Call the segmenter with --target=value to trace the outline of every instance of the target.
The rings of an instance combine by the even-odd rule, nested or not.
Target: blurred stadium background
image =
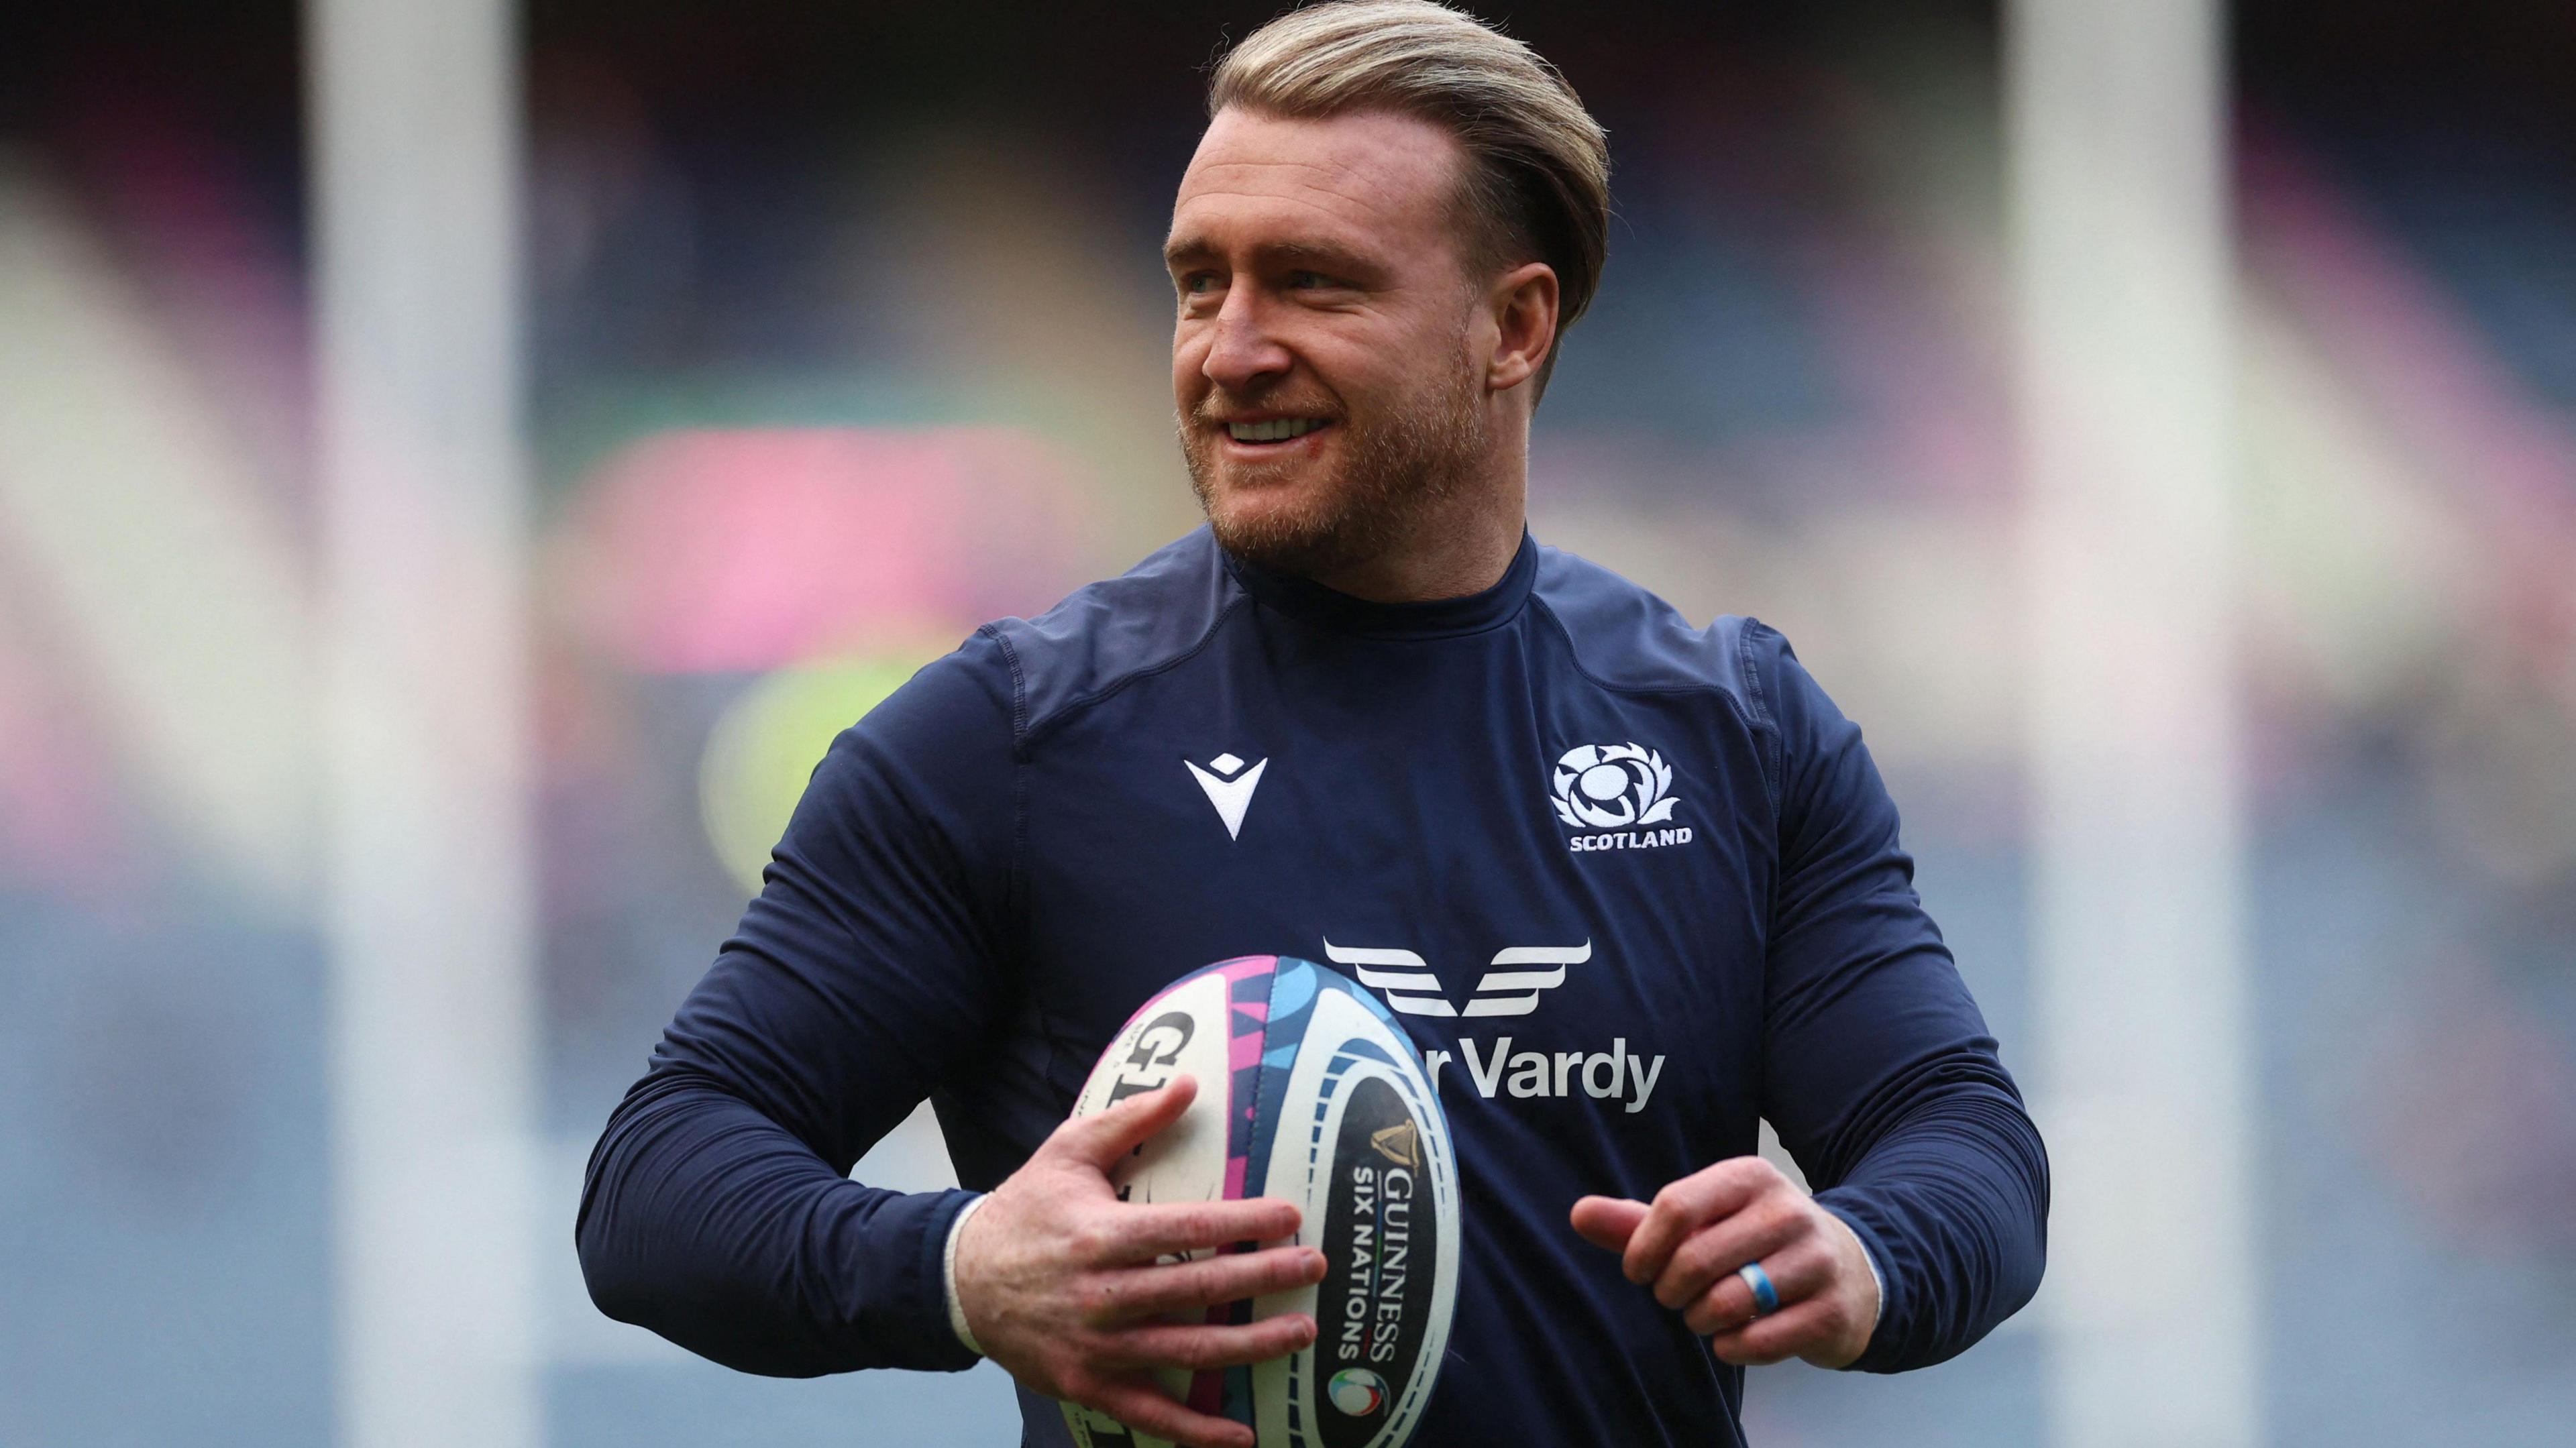
[[[827,737],[986,616],[1036,611],[1196,522],[1170,437],[1161,227],[1198,125],[1198,65],[1269,6],[314,1],[32,0],[0,25],[0,1444],[998,1444],[1016,1433],[998,1372],[775,1382],[729,1374],[589,1310],[569,1245],[582,1156],[672,1008],[728,930]],[[1659,589],[1694,618],[1749,611],[1780,625],[1873,739],[1940,918],[2059,1155],[2053,1274],[2038,1304],[1957,1363],[1895,1380],[1756,1371],[1746,1419],[1757,1444],[2563,1444],[2576,1411],[2576,12],[2560,0],[2082,0],[1516,4],[1485,8],[1560,64],[1612,131],[1621,216],[1602,302],[1575,333],[1536,434],[1535,529]],[[859,1175],[927,1187],[948,1169],[918,1118]]]

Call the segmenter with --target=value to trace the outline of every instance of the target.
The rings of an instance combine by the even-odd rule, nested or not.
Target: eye
[[[1213,271],[1195,271],[1183,275],[1178,280],[1179,289],[1185,295],[1205,295],[1217,289],[1219,279]]]
[[[1332,287],[1337,283],[1322,273],[1310,270],[1300,270],[1289,272],[1287,280],[1291,289],[1319,289]]]

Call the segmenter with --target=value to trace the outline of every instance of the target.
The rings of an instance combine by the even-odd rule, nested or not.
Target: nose
[[[1200,369],[1220,390],[1241,395],[1256,390],[1265,380],[1286,374],[1293,362],[1290,352],[1267,330],[1265,310],[1256,288],[1241,286],[1231,289],[1213,321],[1208,351]]]

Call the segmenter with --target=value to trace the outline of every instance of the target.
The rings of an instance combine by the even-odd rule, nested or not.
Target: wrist
[[[1865,1353],[1886,1313],[1887,1289],[1885,1276],[1869,1234],[1842,1211],[1820,1202],[1826,1216],[1850,1244],[1849,1255],[1858,1257],[1866,1273],[1871,1304],[1861,1342],[1861,1352]]]
[[[945,1298],[949,1324],[960,1343],[978,1356],[985,1356],[984,1350],[974,1335],[965,1313],[958,1283],[958,1261],[960,1245],[968,1222],[991,1198],[980,1194],[971,1199],[952,1220],[943,1252],[943,1274]]]

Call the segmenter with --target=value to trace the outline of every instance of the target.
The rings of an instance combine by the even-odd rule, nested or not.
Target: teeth
[[[1279,419],[1265,422],[1228,424],[1229,433],[1236,441],[1251,442],[1269,442],[1285,440],[1304,435],[1324,425],[1323,419]]]

